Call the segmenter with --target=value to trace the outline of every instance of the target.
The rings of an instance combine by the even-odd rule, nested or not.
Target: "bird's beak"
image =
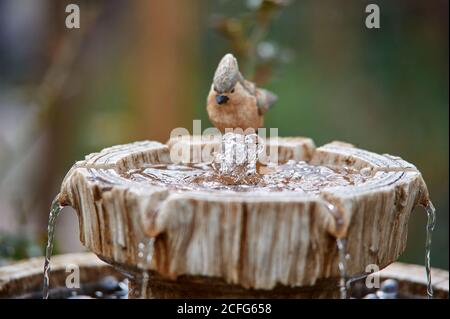
[[[223,95],[216,95],[216,102],[220,105],[225,103],[230,99],[227,96]]]

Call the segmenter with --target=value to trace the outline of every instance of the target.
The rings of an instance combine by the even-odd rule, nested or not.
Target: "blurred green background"
[[[66,172],[74,162],[86,154],[110,145],[145,139],[167,140],[172,129],[181,126],[192,130],[192,119],[202,119],[203,128],[210,126],[205,110],[205,101],[216,65],[224,54],[236,48],[214,29],[218,21],[239,21],[252,18],[262,1],[136,1],[114,0],[106,1],[0,0],[0,259],[6,260],[43,253],[49,206]],[[372,151],[397,155],[416,165],[422,171],[437,210],[437,223],[432,246],[432,266],[448,269],[449,186],[448,57],[448,0],[350,1],[292,1],[275,15],[261,46],[255,51],[270,70],[271,77],[264,85],[279,95],[279,102],[267,115],[265,126],[278,128],[281,136],[310,136],[319,145],[334,140],[343,140]],[[411,217],[407,250],[401,257],[402,261],[423,264],[426,214],[417,208]],[[57,232],[57,252],[80,250],[77,219],[73,213],[61,215]],[[65,28],[65,8],[68,3],[78,3],[81,10],[81,29]],[[370,3],[378,4],[381,11],[381,29],[365,28],[365,6]]]

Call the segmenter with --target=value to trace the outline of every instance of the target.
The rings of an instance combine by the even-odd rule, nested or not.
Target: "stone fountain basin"
[[[26,298],[35,296],[42,292],[42,282],[44,257],[30,258],[32,259],[23,260],[7,266],[0,267],[0,298]],[[75,253],[73,254],[57,255],[52,257],[52,268],[51,285],[52,289],[63,289],[68,275],[66,271],[67,265],[78,265],[80,272],[80,281],[81,285],[97,281],[106,276],[112,275],[119,279],[123,278],[119,272],[109,265],[103,262],[93,253]],[[405,264],[396,262],[379,272],[381,281],[388,278],[397,280],[399,284],[399,293],[411,296],[425,296],[427,283],[426,282],[424,267],[419,265]],[[432,278],[434,298],[438,298],[449,299],[449,280],[448,271],[436,268],[432,268]]]
[[[318,194],[298,194],[294,192],[277,192],[262,194],[247,192],[176,191],[169,188],[142,183],[125,178],[123,173],[153,164],[170,163],[170,150],[184,142],[193,153],[206,150],[210,143],[171,139],[167,144],[145,141],[111,147],[90,155],[75,164],[64,179],[61,189],[60,201],[75,208],[79,217],[81,242],[102,259],[132,273],[137,273],[141,260],[138,249],[139,243],[148,241],[149,236],[155,238],[154,255],[149,269],[161,285],[175,285],[204,284],[213,289],[225,290],[227,285],[254,290],[293,289],[316,286],[324,291],[324,283],[336,283],[339,276],[336,238],[345,237],[347,242],[347,276],[365,275],[367,265],[375,264],[381,269],[395,261],[406,248],[409,215],[417,205],[427,205],[428,191],[420,173],[413,165],[395,156],[372,153],[341,142],[333,142],[317,148],[310,138],[278,138],[278,158],[280,162],[292,160],[338,168],[345,166],[370,172],[373,178],[358,186],[336,187],[326,188]],[[327,202],[337,208],[339,218],[330,213]],[[267,140],[268,147],[275,141]]]
[[[36,257],[19,261],[12,264],[0,267],[0,298],[42,298],[43,272],[44,257]],[[79,268],[80,281],[80,285],[95,282],[104,277],[111,275],[119,279],[124,278],[121,274],[111,266],[100,260],[95,254],[89,253],[74,253],[70,254],[58,255],[52,257],[52,274],[50,278],[50,285],[52,289],[66,288],[66,280],[70,272],[67,272],[67,267],[71,265],[75,265]]]

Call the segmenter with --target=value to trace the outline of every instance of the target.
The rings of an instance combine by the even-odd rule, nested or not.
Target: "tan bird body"
[[[245,131],[250,128],[256,130],[263,125],[263,118],[264,114],[275,102],[277,98],[274,94],[266,90],[258,88],[251,82],[244,79],[240,73],[237,62],[233,55],[227,54],[221,60],[214,76],[213,82],[207,100],[207,111],[212,124],[222,132],[224,132],[226,128],[233,129],[239,128]]]

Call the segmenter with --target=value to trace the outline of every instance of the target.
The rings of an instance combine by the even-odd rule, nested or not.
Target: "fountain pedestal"
[[[80,221],[80,240],[85,246],[104,260],[137,277],[147,268],[150,275],[147,293],[154,297],[204,298],[211,297],[331,298],[339,296],[339,255],[335,238],[346,238],[347,246],[346,272],[348,277],[364,275],[368,265],[376,265],[380,270],[396,260],[405,248],[410,212],[418,205],[427,205],[428,191],[420,173],[414,166],[397,157],[377,154],[356,148],[346,143],[335,142],[316,148],[310,138],[278,138],[278,161],[283,162],[293,160],[331,167],[350,167],[364,172],[368,177],[364,184],[353,186],[324,188],[319,194],[288,192],[263,193],[203,190],[181,191],[169,185],[157,186],[142,180],[129,178],[127,172],[156,164],[170,164],[170,150],[184,142],[193,152],[206,150],[210,143],[200,143],[200,148],[193,147],[197,142],[172,140],[165,144],[147,141],[115,146],[90,155],[75,164],[65,178],[61,188],[60,201],[75,208]],[[145,263],[139,244],[148,242],[149,238],[154,238],[154,254],[150,263]],[[136,282],[131,281],[131,288],[136,288]]]

